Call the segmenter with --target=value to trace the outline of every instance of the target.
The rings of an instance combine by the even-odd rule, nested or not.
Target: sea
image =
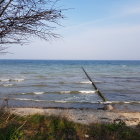
[[[0,106],[22,107],[55,108],[74,108],[101,109],[106,104],[111,104],[117,109],[133,110],[134,111],[140,110],[140,61],[132,61],[100,60],[0,60]],[[105,103],[94,88],[92,84],[87,77],[82,69],[82,66],[88,74],[99,90],[107,100]]]

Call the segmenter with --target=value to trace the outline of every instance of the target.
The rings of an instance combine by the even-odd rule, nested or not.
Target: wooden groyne
[[[82,69],[89,80],[92,84],[92,85],[98,94],[102,99],[104,102],[107,101],[107,100],[103,94],[102,92],[101,94],[101,92],[97,87],[94,82],[93,80],[92,82],[92,80],[88,74],[82,66]]]

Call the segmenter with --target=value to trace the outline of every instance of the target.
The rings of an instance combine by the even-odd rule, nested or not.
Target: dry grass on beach
[[[127,126],[133,126],[131,127],[138,125],[140,122],[140,112],[124,111],[114,110],[110,111],[106,110],[86,109],[76,109],[56,108],[10,108],[10,112],[14,114],[20,115],[21,116],[26,115],[30,115],[39,114],[49,116],[54,115],[52,116],[64,117],[71,121],[75,122],[76,123],[86,124],[87,125],[93,123],[111,123],[121,121],[125,122]]]
[[[29,115],[25,107],[24,110],[27,114],[17,115],[14,114],[9,112],[0,112],[0,140],[104,140],[139,140],[140,136],[140,125],[138,125],[134,128],[133,128],[126,126],[124,122],[122,121],[110,123],[93,123],[86,125],[88,124],[82,124],[71,121],[61,116],[51,115],[52,114],[48,115],[39,114],[35,114],[36,113],[35,109],[34,111],[33,115]],[[30,111],[33,110],[30,107]],[[23,110],[21,110],[21,111],[23,114]],[[52,109],[53,111],[57,111],[55,110]],[[51,112],[51,109],[49,111]]]

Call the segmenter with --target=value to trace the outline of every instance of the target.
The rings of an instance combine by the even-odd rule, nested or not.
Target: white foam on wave
[[[14,85],[12,84],[3,84],[2,86],[6,87],[10,87]]]
[[[65,93],[71,93],[71,91],[60,91],[60,93],[64,94]]]
[[[17,78],[13,79],[3,78],[5,79],[0,79],[0,82],[8,82],[13,81],[20,82],[26,80],[22,78]]]
[[[68,101],[62,100],[54,100],[56,101],[51,101],[49,102],[60,103],[68,103]]]
[[[96,91],[79,91],[79,93],[89,94],[94,93],[96,93]]]
[[[61,103],[87,103],[100,104],[98,102],[94,102],[84,101],[80,100],[82,101],[77,101],[65,100],[56,100],[54,101],[50,101],[48,102]]]
[[[10,81],[10,79],[0,79],[0,82],[6,82]]]
[[[90,81],[83,81],[79,83],[83,84],[92,84],[92,82]]]
[[[19,94],[26,95],[32,94],[39,95],[44,94],[46,92],[31,92],[27,93],[21,93]]]
[[[100,102],[98,103],[105,104],[134,104],[132,103],[136,104],[140,104],[140,101],[107,101],[105,102]]]
[[[40,95],[46,93],[44,92],[33,92],[33,94]]]
[[[92,84],[92,82],[90,81],[84,81],[80,82],[80,84]],[[102,83],[102,81],[93,81],[96,83]]]
[[[12,98],[10,99],[14,100],[27,101],[37,101],[35,102],[46,101],[44,100],[37,100],[25,98]]]
[[[96,93],[96,91],[60,91],[61,94],[65,94],[74,93],[81,93],[85,94]]]
[[[40,100],[25,98],[8,98],[9,100],[13,100],[28,101],[43,102],[47,102],[62,103],[85,103],[100,104],[140,104],[140,101],[108,101],[104,102],[100,101],[91,101],[93,102],[85,101],[78,101],[64,100],[48,100],[50,101],[44,100]],[[0,98],[3,99],[5,98]]]
[[[12,98],[12,100],[26,101],[31,101],[40,102],[45,101],[46,102],[46,100],[38,100],[25,98]],[[61,103],[67,103],[69,101],[65,101],[59,100],[61,101],[57,100],[49,100],[51,101],[47,101],[48,102]]]
[[[20,93],[23,95],[29,94],[27,93]]]
[[[20,100],[23,101],[21,100],[26,101],[31,101],[33,99],[21,98],[12,98],[15,100]]]
[[[21,82],[25,80],[26,79],[21,78],[23,79],[19,79],[15,78],[17,79],[9,79],[12,81]]]

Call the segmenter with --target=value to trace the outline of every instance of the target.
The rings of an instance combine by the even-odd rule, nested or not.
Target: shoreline
[[[116,122],[117,123],[121,121],[125,122],[127,126],[135,127],[136,126],[139,124],[140,124],[140,112],[132,111],[128,111],[111,110],[112,111],[104,110],[87,109],[83,109],[65,108],[30,108],[24,107],[26,108],[21,107],[23,108],[8,108],[8,110],[11,114],[15,114],[21,116],[32,115],[37,114],[49,116],[56,116],[63,117],[69,120],[70,121],[82,124],[84,124],[88,125],[94,123],[112,123]]]

